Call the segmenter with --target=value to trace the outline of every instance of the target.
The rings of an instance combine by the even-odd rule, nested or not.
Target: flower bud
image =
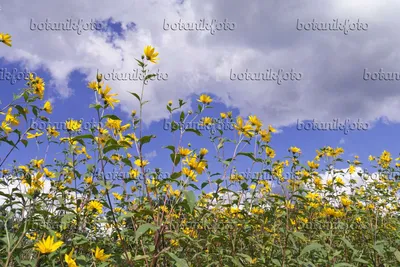
[[[132,110],[131,115],[133,118],[136,114],[136,110]]]
[[[97,73],[96,79],[97,77],[97,81],[99,84],[102,80],[102,74]]]

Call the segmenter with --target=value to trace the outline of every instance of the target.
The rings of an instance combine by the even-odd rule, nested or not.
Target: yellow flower
[[[58,241],[54,243],[54,236],[48,236],[47,239],[43,239],[35,244],[36,250],[43,254],[46,254],[51,253],[57,250],[63,243],[62,241]]]
[[[312,201],[316,200],[317,201],[321,200],[320,199],[320,195],[318,193],[308,192],[306,196],[306,198],[311,200]]]
[[[135,169],[131,169],[129,172],[130,177],[133,179],[137,178],[139,174],[139,170]]]
[[[88,203],[87,208],[90,211],[95,211],[100,214],[103,212],[102,209],[103,205],[98,201],[97,200],[93,200]]]
[[[108,86],[108,84],[104,90],[104,91],[100,89],[99,92],[100,95],[104,101],[104,103],[108,106],[110,106],[113,110],[114,108],[114,103],[119,103],[120,101],[120,100],[112,98],[113,96],[117,96],[119,94],[107,94],[111,91],[111,87]]]
[[[294,209],[294,204],[293,204],[288,200],[286,200],[285,203],[285,207],[288,209]]]
[[[149,45],[144,48],[144,54],[146,58],[146,59],[155,64],[156,64],[159,59],[157,57],[159,53],[157,52],[155,52],[155,48]]]
[[[315,161],[309,161],[307,162],[309,167],[312,169],[317,169],[319,166],[319,164],[314,162]]]
[[[72,120],[73,119],[66,121],[66,127],[68,131],[79,131],[81,127],[81,123],[80,121]]]
[[[46,101],[43,107],[43,110],[50,114],[51,114],[53,109],[51,104],[50,101]]]
[[[26,139],[32,139],[40,136],[44,134],[39,132],[38,132],[34,134],[32,134],[28,132],[26,137],[28,138]]]
[[[68,267],[77,267],[77,265],[75,261],[72,257],[72,255],[74,251],[74,250],[73,248],[69,254],[65,254],[65,258],[64,258],[66,263],[68,264]]]
[[[2,42],[8,46],[10,47],[12,46],[11,41],[12,43],[11,36],[11,35],[7,33],[7,34],[0,33],[0,42]]]
[[[191,170],[186,167],[183,167],[182,169],[182,173],[193,180],[193,181],[197,181],[196,178],[197,175],[196,174],[194,171],[195,170]]]
[[[18,168],[23,170],[24,172],[28,173],[29,172],[29,168],[27,166],[23,165],[19,166]]]
[[[47,129],[47,135],[57,138],[60,134],[56,129],[55,126],[51,127],[49,126]]]
[[[205,94],[202,94],[197,101],[207,105],[209,104],[213,101],[211,97]]]
[[[251,125],[247,123],[245,124],[243,124],[243,120],[239,115],[236,120],[236,125],[235,123],[234,127],[238,132],[239,135],[244,134],[245,137],[251,138],[254,134],[254,133],[253,129]]]
[[[389,152],[385,150],[386,151],[383,151],[378,161],[378,164],[383,168],[388,168],[392,160],[392,158],[390,152]]]
[[[277,131],[277,130],[270,125],[268,127],[269,132],[274,133]]]
[[[179,240],[171,239],[173,240],[170,240],[171,247],[172,246],[176,247],[179,246]]]
[[[340,186],[344,186],[344,183],[341,177],[336,177],[335,182]]]
[[[138,159],[134,161],[134,164],[139,167],[143,167],[149,164],[148,160],[142,160]]]
[[[251,258],[249,261],[250,264],[255,264],[257,262],[257,258]]]
[[[341,199],[341,203],[344,204],[342,205],[346,207],[350,205],[351,205],[352,201],[347,197],[346,196],[342,196]]]
[[[33,234],[26,233],[26,235],[25,235],[28,239],[33,240],[35,240],[37,237],[37,233],[35,232],[31,233]]]
[[[12,107],[10,107],[7,112],[5,119],[5,121],[11,123],[11,125],[16,126],[20,125],[19,124],[19,121],[16,116],[11,114],[12,110]]]
[[[88,177],[84,178],[85,183],[90,185],[91,183],[92,185],[93,181],[92,177]]]
[[[220,117],[223,119],[227,118],[227,114],[225,113],[220,113]]]
[[[118,200],[122,200],[123,198],[123,196],[115,192],[112,193],[114,197]]]
[[[32,162],[33,166],[34,166],[39,169],[39,167],[40,169],[43,163],[44,163],[44,159],[36,160],[37,159],[32,159]]]
[[[47,169],[48,168],[44,168],[43,170],[46,176],[46,177],[51,178],[55,178],[55,174]]]
[[[322,189],[322,182],[321,178],[317,177],[314,179],[314,185],[315,185],[317,189]]]
[[[258,116],[253,115],[255,116],[249,116],[249,120],[250,124],[257,127],[257,128],[261,128],[262,126],[262,122],[256,117]]]
[[[371,155],[369,155],[368,160],[370,161],[372,161],[376,158]]]
[[[6,121],[3,121],[1,125],[2,130],[6,133],[7,136],[11,131],[12,133],[12,129]]]
[[[263,214],[264,212],[264,210],[258,207],[254,207],[251,209],[251,213],[259,215],[259,214]]]
[[[98,260],[102,261],[106,261],[111,255],[112,254],[104,254],[104,249],[100,249],[97,245],[96,247],[96,250],[92,250],[94,253],[95,258]]]
[[[29,80],[28,84],[33,91],[39,98],[39,99],[43,99],[45,87],[45,84],[42,78],[38,77],[34,77],[34,76],[31,72],[29,75],[29,78],[26,79]]]
[[[213,119],[210,117],[203,117],[201,121],[201,125],[204,126],[210,125],[213,124]]]
[[[179,153],[181,156],[185,156],[184,157],[189,155],[192,151],[190,149],[181,147],[179,149]]]
[[[297,153],[300,154],[301,152],[300,148],[294,147],[290,147],[289,150],[290,151],[293,153]]]
[[[265,150],[267,156],[271,158],[274,158],[276,155],[275,151],[271,148],[270,147],[266,147]]]
[[[355,172],[355,167],[352,165],[350,165],[349,168],[349,173],[352,174]]]
[[[199,153],[201,157],[202,156],[205,156],[208,152],[209,151],[205,148],[201,148]]]

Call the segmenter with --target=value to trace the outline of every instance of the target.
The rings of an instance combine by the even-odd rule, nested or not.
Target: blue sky
[[[350,2],[339,0],[326,2],[288,1],[281,4],[256,1],[248,5],[239,1],[206,1],[202,4],[192,1],[157,1],[148,4],[137,1],[122,1],[117,4],[89,1],[64,8],[48,0],[27,9],[22,9],[23,1],[1,4],[0,19],[3,31],[13,35],[13,47],[0,46],[0,67],[33,70],[46,81],[45,99],[53,102],[54,110],[50,117],[53,122],[63,122],[70,118],[91,121],[96,111],[87,107],[94,102],[93,92],[86,87],[87,82],[93,80],[98,69],[126,73],[137,67],[134,58],[139,58],[145,45],[153,45],[160,53],[160,63],[151,68],[168,74],[168,80],[151,82],[145,91],[145,98],[152,101],[145,106],[144,116],[146,125],[145,134],[154,134],[158,137],[144,147],[153,168],[171,169],[168,150],[161,147],[172,144],[172,137],[163,128],[164,119],[169,116],[165,106],[170,99],[176,104],[180,98],[188,102],[185,110],[196,108],[198,95],[205,92],[213,97],[213,108],[206,111],[205,116],[218,117],[220,112],[233,111],[234,116],[257,115],[265,125],[271,124],[280,131],[272,137],[271,145],[277,152],[277,160],[289,155],[287,149],[291,146],[301,147],[303,163],[315,157],[315,150],[327,145],[345,148],[344,159],[351,159],[357,154],[366,165],[369,154],[380,155],[385,148],[396,158],[400,147],[397,143],[399,96],[396,81],[363,81],[363,70],[377,71],[381,68],[394,72],[399,71],[397,45],[400,40],[396,34],[397,13],[393,11],[400,3],[393,1],[388,4],[357,0]],[[105,28],[100,31],[86,31],[79,35],[72,31],[30,31],[30,19],[38,23],[47,18],[51,21],[62,22],[71,17],[104,22]],[[279,85],[272,81],[233,81],[229,79],[231,71],[242,72],[246,71],[262,72],[269,68],[301,71],[304,75],[300,81],[287,81]],[[219,31],[212,35],[208,32],[166,31],[162,28],[164,20],[172,23],[181,20],[191,22],[201,19],[236,22],[235,31]],[[355,21],[359,19],[369,25],[368,31],[338,32],[296,31],[296,23],[298,19],[305,23],[314,20],[328,22],[337,19]],[[317,120],[323,122],[344,121],[348,118],[352,121],[360,120],[370,125],[367,131],[350,131],[347,135],[340,131],[298,131],[296,121]],[[135,98],[126,91],[140,93],[140,82],[109,81],[121,102],[113,112],[126,121],[132,109],[138,109]],[[182,144],[192,143],[193,148],[207,147],[210,152],[208,156],[211,172],[218,172],[221,167],[213,162],[213,151],[206,132],[202,138],[188,132]],[[30,144],[28,148],[13,152],[13,157],[21,164],[27,163],[32,157],[43,158],[47,147]],[[1,80],[0,98],[3,104],[10,100],[13,92],[24,86],[23,80],[12,86],[9,81]],[[60,147],[51,147],[46,158],[53,159],[60,151]],[[237,163],[237,170],[246,170],[249,162],[244,159]],[[3,143],[0,147],[0,156],[10,149]],[[344,163],[338,168],[346,168],[348,164]]]

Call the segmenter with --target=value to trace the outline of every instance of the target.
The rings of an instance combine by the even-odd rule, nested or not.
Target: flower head
[[[50,101],[46,101],[43,107],[43,110],[49,114],[51,114],[53,109],[51,104]]]
[[[106,254],[104,253],[104,249],[100,249],[97,245],[96,248],[96,250],[92,250],[94,253],[94,257],[98,260],[102,261],[106,261],[111,255],[112,254]]]
[[[64,256],[65,261],[68,265],[68,267],[77,267],[77,265],[75,261],[72,257],[72,255],[74,251],[73,248],[69,254],[65,254],[65,258]]]
[[[211,97],[205,94],[202,94],[197,101],[207,105],[209,104],[213,101]]]
[[[147,60],[149,60],[151,62],[156,64],[159,59],[157,57],[159,53],[157,52],[155,52],[155,48],[149,45],[144,48],[144,54]]]
[[[12,43],[11,36],[11,35],[7,33],[7,34],[0,33],[0,42],[2,42],[8,46],[10,47],[12,46],[11,41]]]
[[[43,254],[48,254],[53,252],[57,250],[63,243],[64,242],[60,241],[54,242],[54,236],[48,236],[47,239],[43,239],[35,244],[36,250]]]

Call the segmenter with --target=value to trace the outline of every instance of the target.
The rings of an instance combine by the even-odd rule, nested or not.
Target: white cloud
[[[72,70],[79,70],[87,75],[87,81],[94,79],[97,69],[115,69],[121,72],[129,72],[136,67],[135,57],[139,57],[145,45],[152,44],[160,53],[160,64],[153,67],[169,74],[168,81],[151,83],[146,89],[145,98],[150,99],[152,104],[145,107],[144,115],[147,123],[166,117],[165,105],[168,100],[182,98],[187,99],[193,94],[204,92],[212,93],[229,108],[238,107],[242,115],[257,114],[264,121],[278,127],[294,124],[296,120],[313,119],[324,121],[339,117],[361,118],[368,121],[384,116],[391,122],[400,120],[397,111],[400,107],[399,92],[387,82],[362,81],[362,69],[396,69],[398,64],[396,12],[399,2],[392,0],[383,2],[371,1],[335,1],[317,4],[306,1],[289,1],[282,3],[257,0],[250,4],[242,1],[186,1],[180,6],[175,0],[135,1],[122,0],[117,3],[108,1],[70,1],[62,3],[46,0],[27,6],[25,1],[17,0],[2,4],[0,22],[13,37],[13,48],[3,47],[0,51],[0,56],[10,61],[22,62],[30,69],[44,68],[50,72],[52,81],[47,84],[55,88],[61,97],[77,97],[78,93],[75,88],[67,87]],[[36,22],[45,21],[47,17],[51,21],[62,22],[71,17],[76,18],[105,20],[111,18],[116,22],[121,22],[123,27],[132,22],[136,24],[135,31],[124,32],[123,38],[116,38],[112,43],[107,41],[111,35],[117,36],[109,32],[84,32],[80,35],[72,31],[30,31],[30,18]],[[243,71],[247,68],[251,71],[262,71],[268,68],[288,70],[292,68],[303,73],[304,77],[298,82],[285,82],[281,86],[273,82],[229,81],[230,70]],[[337,18],[349,19],[355,21],[359,18],[369,24],[368,32],[350,32],[347,36],[340,32],[330,32],[296,31],[296,20],[311,21],[314,18],[325,23]],[[164,31],[163,26],[164,19],[170,22],[179,21],[197,21],[202,18],[233,21],[237,24],[234,31],[220,31],[212,35],[208,32],[174,31]],[[139,90],[139,82],[130,83],[114,81],[109,83],[120,96],[122,110],[128,112],[137,107],[132,97],[126,91]]]

